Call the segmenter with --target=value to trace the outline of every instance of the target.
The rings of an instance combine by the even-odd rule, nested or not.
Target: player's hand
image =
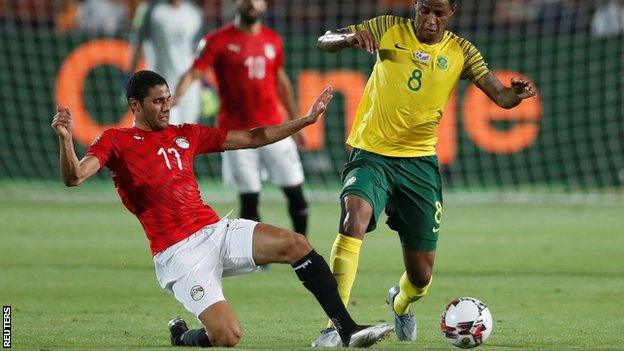
[[[73,120],[68,108],[66,107],[57,106],[57,112],[54,116],[51,126],[58,136],[64,139],[71,139],[72,137],[71,127]]]
[[[536,96],[535,90],[533,86],[530,82],[521,79],[517,80],[511,77],[511,87],[513,91],[519,98],[524,99]]]
[[[366,31],[362,31],[351,34],[347,34],[346,41],[350,46],[364,49],[371,54],[375,54],[378,48],[378,45],[374,36]]]
[[[325,113],[327,106],[331,100],[333,96],[333,87],[328,85],[323,91],[317,98],[315,102],[308,112],[304,118],[306,118],[308,124],[313,124]]]

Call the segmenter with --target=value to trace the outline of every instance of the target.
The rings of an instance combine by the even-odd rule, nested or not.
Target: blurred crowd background
[[[564,33],[587,32],[599,37],[620,35],[624,33],[624,0],[462,0],[455,20],[450,27],[470,31],[487,27],[491,30],[517,28],[525,31],[546,30]],[[131,26],[133,16],[139,4],[145,0],[0,0],[0,18],[5,28],[18,28],[31,27],[53,29],[59,32],[82,31],[94,34],[114,35],[126,32]],[[296,23],[295,30],[310,30],[314,28],[341,26],[386,13],[412,17],[414,0],[369,0],[355,1],[313,0],[271,0],[269,10],[264,19],[270,25],[276,22]],[[197,0],[196,2],[204,11],[207,29],[215,28],[231,19],[231,0]]]

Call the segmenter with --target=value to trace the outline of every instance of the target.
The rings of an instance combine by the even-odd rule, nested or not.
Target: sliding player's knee
[[[242,331],[239,323],[233,323],[229,325],[221,327],[214,331],[211,335],[211,342],[214,347],[232,347],[236,346],[239,342],[242,336]]]
[[[298,261],[312,250],[312,248],[305,236],[300,235],[293,232],[291,232],[287,235],[287,239],[288,243],[285,246],[285,250],[284,255],[286,261],[292,264]]]

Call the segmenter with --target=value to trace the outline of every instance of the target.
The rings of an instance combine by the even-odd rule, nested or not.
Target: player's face
[[[140,105],[137,100],[134,107],[136,118],[141,120],[144,124],[154,130],[162,130],[168,126],[171,106],[171,95],[167,85],[155,85],[149,89],[149,94]]]
[[[236,0],[235,3],[236,11],[240,17],[243,22],[247,24],[252,24],[259,20],[260,16],[267,10],[267,4],[266,0]]]
[[[437,43],[441,38],[446,28],[449,17],[452,16],[455,10],[455,6],[450,5],[449,0],[417,0],[415,7],[416,13],[415,18],[416,34],[418,39],[428,44]]]

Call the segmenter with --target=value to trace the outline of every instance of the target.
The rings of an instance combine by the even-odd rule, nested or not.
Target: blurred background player
[[[187,0],[155,0],[144,2],[138,7],[133,20],[131,40],[133,44],[133,49],[129,73],[134,72],[141,58],[145,56],[149,68],[164,76],[171,86],[172,90],[176,88],[180,77],[193,62],[195,49],[201,37],[203,26],[203,12],[194,2]],[[179,100],[171,112],[170,124],[190,123],[196,123],[200,116],[200,104],[201,82],[197,81],[188,86],[186,95]]]
[[[398,285],[389,290],[387,300],[393,311],[397,338],[402,341],[414,341],[416,337],[416,322],[408,306],[426,294],[430,285],[442,215],[442,197],[441,180],[435,146],[438,140],[437,134],[442,112],[459,79],[469,79],[499,106],[506,109],[514,108],[524,99],[535,96],[530,82],[511,80],[511,87],[504,86],[488,69],[479,51],[469,41],[446,30],[448,20],[454,14],[459,0],[417,0],[414,5],[416,15],[413,20],[394,16],[380,16],[346,28],[328,32],[318,40],[318,47],[325,52],[335,52],[343,48],[356,47],[378,56],[360,103],[347,143],[354,148],[342,174],[340,233],[333,244],[330,262],[343,302],[347,306],[358,265],[360,248],[365,234],[375,229],[380,214],[385,209],[388,226],[398,233],[402,245],[405,271]],[[317,346],[337,346],[340,341],[336,332],[328,327],[313,344]]]
[[[279,101],[285,109],[288,119],[295,118],[298,110],[290,81],[283,67],[284,61],[283,43],[279,35],[262,24],[260,18],[267,8],[267,0],[235,0],[235,20],[206,35],[200,45],[201,52],[189,70],[182,76],[174,96],[174,102],[184,98],[191,84],[210,68],[214,70],[218,86],[221,103],[217,126],[227,131],[280,124],[284,120],[279,110]],[[304,175],[296,144],[292,137],[279,142],[256,149],[229,151],[223,154],[222,174],[225,184],[233,186],[239,194],[240,208],[240,217],[258,221],[260,217],[258,210],[259,196],[262,185],[262,175],[265,171],[270,181],[282,189],[288,201],[288,209],[295,232],[307,235],[308,205],[302,190]],[[303,144],[302,133],[294,136],[298,144]]]

